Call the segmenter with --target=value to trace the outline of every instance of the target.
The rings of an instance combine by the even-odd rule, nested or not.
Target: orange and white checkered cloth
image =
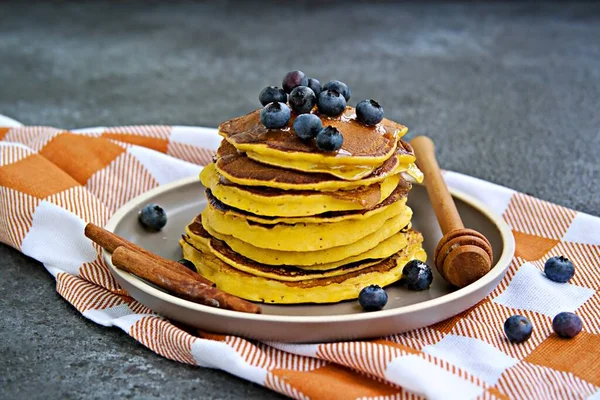
[[[186,331],[141,305],[120,289],[103,262],[98,248],[83,236],[87,221],[103,226],[112,213],[129,199],[159,185],[197,174],[210,159],[220,140],[214,129],[174,126],[131,126],[68,131],[47,127],[0,128],[0,240],[41,262],[56,279],[58,293],[89,319],[106,326],[118,326],[136,340],[162,356],[185,363],[221,369],[291,397],[301,399],[509,398],[522,399],[563,399],[600,398],[600,219],[466,176],[450,172],[445,175],[451,185],[478,198],[504,217],[512,228],[518,248],[511,267],[499,286],[477,305],[455,317],[428,327],[375,340],[303,345],[258,342],[236,337]],[[545,278],[542,272],[544,261],[552,255],[565,255],[577,265],[576,276],[567,284],[557,284]],[[508,343],[503,334],[503,321],[512,314],[525,314],[535,326],[531,340],[519,345]],[[559,339],[551,330],[551,319],[560,311],[574,311],[583,319],[583,331],[573,340]]]

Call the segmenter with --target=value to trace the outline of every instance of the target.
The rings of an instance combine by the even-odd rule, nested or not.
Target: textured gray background
[[[387,116],[408,125],[412,133],[426,133],[436,140],[441,165],[446,168],[463,172],[596,215],[600,214],[600,164],[597,160],[600,143],[600,6],[592,4],[537,4],[363,3],[328,1],[324,5],[295,1],[293,8],[280,2],[237,2],[165,4],[145,3],[0,5],[0,112],[26,123],[71,128],[98,125],[160,123],[216,126],[219,122],[258,107],[257,93],[266,85],[279,83],[284,72],[297,68],[324,81],[337,78],[350,84],[353,94],[352,104],[363,98],[375,98],[384,106]],[[190,367],[160,358],[117,329],[100,327],[86,320],[56,294],[52,277],[37,263],[0,244],[0,397],[59,398],[101,398],[110,396],[132,398],[277,398],[271,392],[220,372]]]

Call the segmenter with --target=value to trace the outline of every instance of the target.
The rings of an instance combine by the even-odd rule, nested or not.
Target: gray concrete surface
[[[0,4],[0,112],[27,123],[69,128],[97,125],[160,123],[216,126],[219,122],[258,107],[257,93],[266,85],[279,83],[286,70],[299,69],[322,80],[339,79],[352,85],[353,102],[373,97],[383,103],[387,116],[405,123],[414,133],[427,133],[437,141],[441,165],[596,215],[600,214],[600,164],[597,159],[600,146],[600,12],[599,4],[535,3],[484,4],[352,2],[293,2],[294,6],[268,2],[141,3],[114,3]],[[54,282],[41,266],[5,246],[0,246],[0,398],[51,398],[276,398],[276,394],[220,372],[194,368],[161,359],[118,330],[100,327],[84,319],[54,292]]]

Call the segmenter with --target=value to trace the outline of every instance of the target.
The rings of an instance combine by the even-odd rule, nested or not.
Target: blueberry
[[[277,102],[286,103],[287,101],[287,96],[286,92],[282,89],[278,87],[272,86],[268,86],[261,91],[259,95],[259,99],[260,103],[264,106],[268,104],[273,102]]]
[[[362,289],[359,294],[358,300],[363,309],[367,311],[375,311],[383,309],[387,302],[388,298],[387,294],[380,286],[376,285],[371,285]]]
[[[312,89],[316,96],[322,91],[322,87],[320,81],[314,78],[309,78],[308,81],[308,87],[310,87]]]
[[[165,212],[163,208],[156,204],[150,203],[145,206],[139,213],[138,219],[141,224],[146,230],[154,232],[160,231],[167,223],[167,217]]]
[[[531,336],[533,327],[530,321],[525,317],[519,315],[515,315],[510,317],[505,321],[504,326],[504,331],[507,337],[511,342],[516,343],[521,343],[527,341]]]
[[[338,92],[334,90],[324,90],[318,95],[317,105],[320,113],[329,116],[336,116],[340,114],[345,109],[346,105],[346,101],[342,95]]]
[[[193,271],[193,272],[197,272],[197,270],[194,263],[189,260],[185,259],[181,259],[177,262],[183,265],[187,268]]]
[[[374,100],[370,99],[368,100],[364,100],[358,103],[356,107],[357,120],[362,123],[368,126],[372,126],[378,124],[383,119],[384,111],[380,104]]]
[[[291,116],[291,112],[289,108],[286,104],[279,102],[270,103],[263,108],[260,113],[260,119],[262,123],[266,128],[273,129],[281,128],[287,125],[289,121]]]
[[[560,336],[566,338],[572,338],[576,336],[582,329],[582,322],[580,318],[575,314],[570,312],[561,312],[555,316],[552,322],[552,326],[555,333]]]
[[[294,131],[298,137],[304,140],[315,138],[320,130],[322,129],[322,123],[320,118],[314,114],[302,114],[296,118],[293,124]]]
[[[408,290],[419,291],[429,288],[433,280],[433,275],[430,267],[426,264],[419,260],[415,259],[408,262],[404,267],[402,273],[402,282],[408,284]]]
[[[283,89],[286,93],[290,93],[295,87],[300,86],[308,86],[308,77],[301,71],[292,71],[287,73],[283,79],[282,84]]]
[[[342,94],[346,101],[346,102],[350,100],[351,95],[351,91],[349,87],[343,82],[336,80],[332,80],[330,81],[329,81],[323,85],[323,90],[334,90],[341,94]]]
[[[561,256],[556,256],[548,259],[545,264],[544,271],[546,275],[550,280],[561,283],[564,283],[570,280],[573,276],[575,272],[575,268],[572,262],[565,257]]]
[[[292,90],[289,96],[289,103],[292,110],[298,114],[302,114],[309,113],[313,108],[316,103],[316,96],[312,89],[307,86],[298,86]]]
[[[343,137],[341,133],[335,127],[329,126],[321,129],[318,133],[316,137],[316,144],[319,149],[323,151],[335,151],[339,150],[342,146],[343,142]]]

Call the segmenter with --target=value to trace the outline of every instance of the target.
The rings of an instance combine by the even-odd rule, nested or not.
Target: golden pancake
[[[407,245],[406,232],[410,229],[408,224],[404,229],[379,243],[374,247],[356,255],[328,263],[321,263],[317,264],[310,262],[319,257],[311,252],[284,252],[275,250],[263,249],[255,247],[231,236],[221,235],[214,231],[208,231],[213,240],[218,240],[226,245],[230,249],[241,256],[265,265],[274,265],[278,266],[285,265],[305,270],[312,270],[325,271],[335,269],[341,266],[369,259],[384,259],[399,251]],[[205,231],[200,219],[196,218],[193,222],[186,227],[187,241],[195,247],[200,248],[204,240],[201,234]],[[344,252],[344,247],[347,251],[352,246],[340,246],[339,252]],[[229,264],[234,265],[225,259],[218,257]]]
[[[332,211],[339,211],[369,209],[385,200],[395,190],[402,178],[398,175],[390,176],[380,183],[376,183],[372,185],[351,190],[343,190],[327,192],[309,191],[284,191],[276,189],[257,187],[245,187],[236,185],[220,177],[215,168],[215,164],[211,163],[202,170],[200,178],[204,186],[209,189],[216,198],[227,205],[258,215],[288,217],[316,215]]]
[[[297,251],[304,252],[321,250],[353,243],[378,230],[385,224],[401,225],[399,229],[407,225],[412,217],[412,210],[404,204],[404,201],[398,201],[391,206],[391,218],[385,213],[379,213],[367,219],[361,220],[350,220],[333,223],[307,224],[290,224],[263,225],[248,221],[242,218],[230,217],[221,213],[209,206],[202,213],[203,225],[224,235],[229,235],[260,248],[272,249],[286,251]]]
[[[387,212],[391,216],[388,210],[391,205],[395,202],[401,200],[405,201],[407,194],[411,187],[411,183],[401,179],[397,187],[385,200],[369,210],[360,210],[329,212],[313,216],[297,217],[272,217],[256,215],[242,210],[231,207],[219,201],[212,193],[210,189],[206,189],[206,195],[209,205],[220,212],[227,215],[246,219],[249,221],[259,223],[265,225],[270,225],[282,223],[292,224],[303,223],[313,223],[336,222],[347,220],[359,220],[368,218],[380,212]]]
[[[216,231],[202,219],[203,226],[211,235],[224,241],[235,250],[253,259],[272,259],[264,263],[275,265],[279,264],[286,265],[310,265],[335,262],[349,257],[358,255],[377,246],[378,244],[396,234],[406,226],[405,221],[407,220],[401,214],[388,220],[376,231],[366,236],[355,242],[346,245],[338,246],[320,250],[307,251],[269,249],[260,247],[229,234]],[[251,241],[262,243],[261,239],[258,238]],[[260,248],[263,250],[260,256],[255,254],[260,252]],[[290,245],[286,245],[285,248],[294,248]],[[239,239],[236,241],[230,239],[230,238]]]
[[[337,276],[360,270],[377,263],[382,260],[370,259],[358,260],[352,263],[343,264],[337,267],[326,270],[306,270],[290,266],[273,266],[260,263],[245,257],[235,252],[222,241],[213,237],[206,231],[197,225],[191,228],[197,233],[193,236],[184,237],[185,241],[203,253],[210,253],[229,265],[241,271],[249,273],[253,275],[281,281],[295,282],[305,280]],[[405,239],[405,247],[407,242]]]
[[[222,141],[217,153],[216,169],[219,174],[228,180],[238,185],[251,186],[261,186],[289,190],[310,190],[323,191],[348,190],[363,186],[368,186],[382,181],[388,176],[397,174],[405,171],[412,175],[417,167],[413,164],[414,154],[411,147],[406,143],[401,141],[394,155],[373,171],[369,176],[357,181],[349,181],[336,178],[328,174],[318,173],[309,173],[271,166],[256,161],[239,152],[233,145],[226,141]],[[413,177],[418,180],[419,176]]]
[[[333,126],[341,132],[344,138],[342,148],[337,152],[320,152],[313,142],[300,140],[296,135],[293,129],[294,116],[284,129],[266,129],[260,121],[260,109],[243,116],[233,119],[220,125],[219,132],[230,143],[239,150],[247,153],[248,157],[267,164],[307,172],[317,172],[330,174],[346,180],[358,180],[370,174],[394,154],[398,139],[407,133],[407,127],[386,119],[375,126],[367,126],[356,121],[356,113],[352,107],[347,107],[343,113],[336,117],[323,116],[314,111],[322,120],[323,126]]]
[[[301,160],[283,160],[279,158],[251,151],[247,151],[245,156],[260,163],[272,166],[286,168],[293,170],[311,173],[327,174],[337,178],[353,182],[361,180],[373,174],[380,165],[367,166],[359,165],[335,165],[314,163]]]
[[[216,284],[219,289],[236,296],[252,301],[283,304],[316,303],[330,303],[357,298],[360,291],[364,287],[375,284],[384,287],[397,281],[401,278],[403,266],[409,261],[416,258],[425,262],[426,254],[420,245],[422,238],[419,233],[410,231],[409,236],[409,245],[399,252],[392,256],[360,270],[346,273],[342,275],[291,282],[276,280],[254,275],[234,268],[208,252],[197,249],[183,239],[180,241],[183,251],[183,256],[197,266],[199,273]]]

